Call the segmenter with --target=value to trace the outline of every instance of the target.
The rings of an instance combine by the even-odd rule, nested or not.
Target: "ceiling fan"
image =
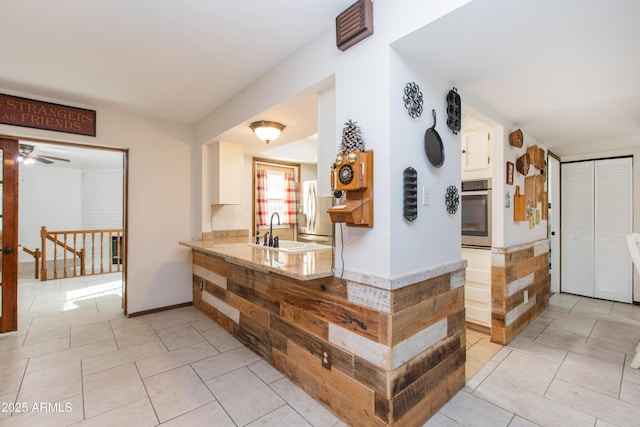
[[[52,164],[54,161],[69,162],[71,160],[63,158],[50,156],[46,155],[42,155],[34,153],[35,148],[33,145],[23,144],[19,144],[19,153],[18,162],[25,164],[32,164],[36,161],[46,164]]]

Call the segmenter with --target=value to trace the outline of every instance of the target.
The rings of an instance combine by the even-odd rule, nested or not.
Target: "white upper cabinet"
[[[243,167],[244,150],[242,145],[234,143],[221,141],[214,143],[211,147],[211,171],[212,205],[221,205],[242,204],[242,189]]]
[[[491,164],[491,159],[490,132],[486,129],[462,134],[462,157],[462,172],[490,169]]]

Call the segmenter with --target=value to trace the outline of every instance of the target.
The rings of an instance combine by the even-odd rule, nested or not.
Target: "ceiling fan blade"
[[[70,160],[68,159],[56,157],[45,155],[39,155],[37,156],[46,159],[55,160],[59,161],[68,162],[70,163]]]
[[[32,155],[28,157],[30,158],[45,164],[52,164],[53,162],[53,161],[46,159],[40,156]]]

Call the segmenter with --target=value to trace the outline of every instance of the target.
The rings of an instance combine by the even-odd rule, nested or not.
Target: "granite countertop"
[[[247,237],[230,237],[211,240],[200,240],[179,242],[182,245],[200,251],[224,258],[227,262],[265,273],[273,272],[299,280],[308,280],[333,276],[332,263],[333,257],[332,250],[321,250],[293,253],[289,253],[252,245],[248,241]]]

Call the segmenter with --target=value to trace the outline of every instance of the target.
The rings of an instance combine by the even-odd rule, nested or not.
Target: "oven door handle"
[[[490,190],[477,190],[473,191],[463,191],[462,190],[461,195],[490,195],[488,194],[492,191]]]

